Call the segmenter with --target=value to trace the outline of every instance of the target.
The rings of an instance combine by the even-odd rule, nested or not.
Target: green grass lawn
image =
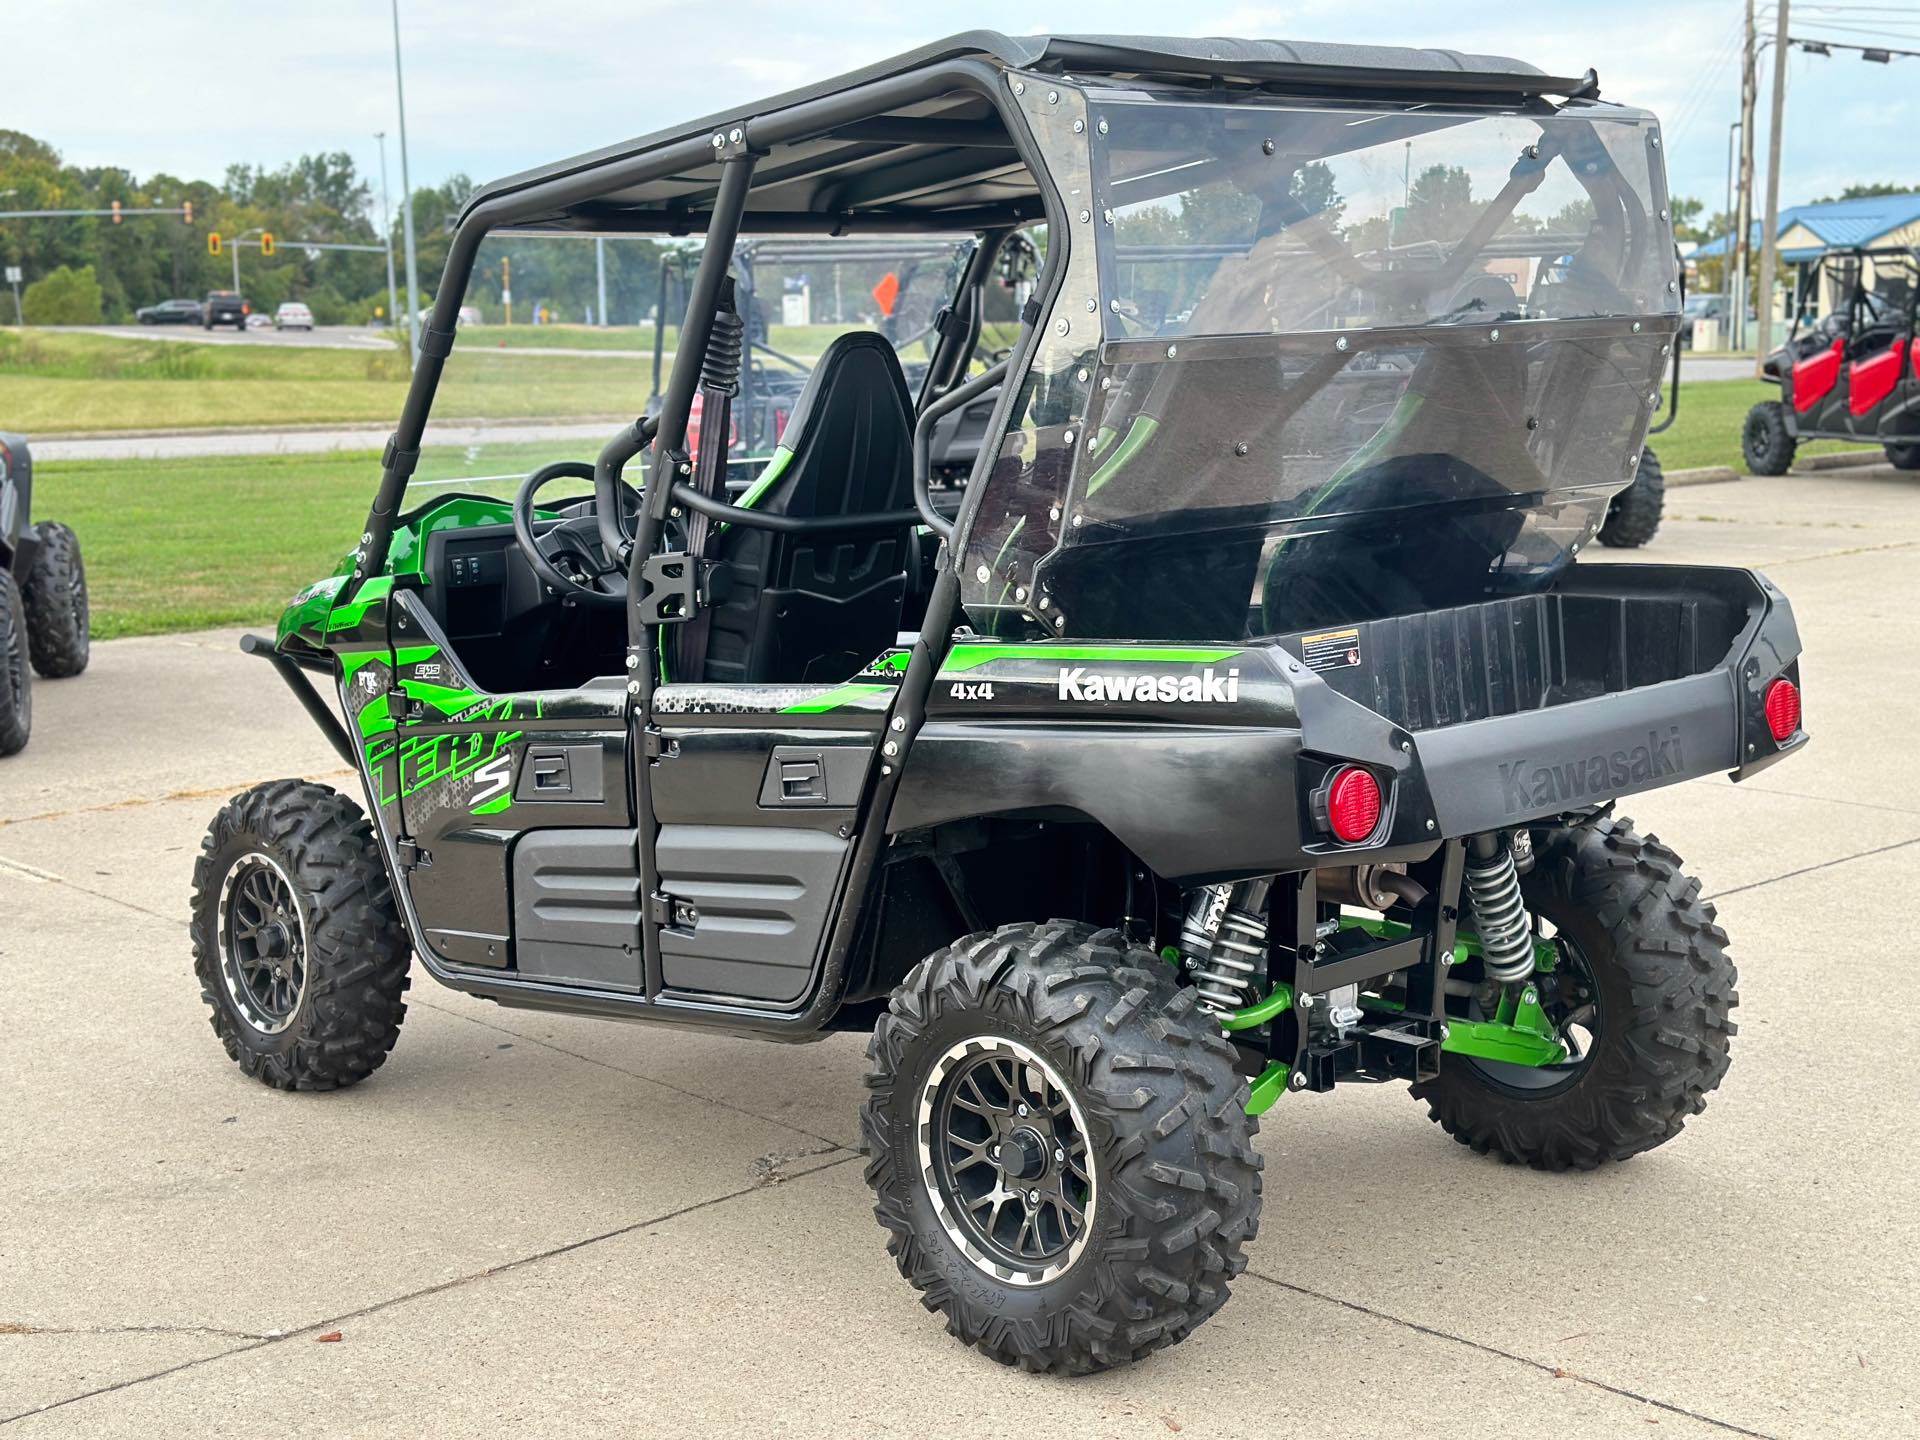
[[[1757,402],[1778,396],[1777,389],[1749,380],[1682,382],[1678,420],[1668,432],[1649,438],[1666,471],[1724,465],[1745,472],[1741,449],[1742,428],[1747,411]],[[1802,445],[1797,454],[1805,456],[1860,448],[1837,442],[1812,442]]]
[[[268,345],[211,345],[38,331],[0,330],[0,425],[27,433],[82,433],[224,426],[325,423],[391,423],[400,411],[409,378],[403,349],[365,351]],[[449,360],[436,398],[435,413],[441,418],[629,417],[644,404],[650,384],[650,365],[630,357],[602,355],[530,356],[469,343]]]

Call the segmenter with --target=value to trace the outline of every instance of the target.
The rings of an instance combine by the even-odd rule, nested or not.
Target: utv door
[[[895,690],[893,678],[877,676],[845,685],[668,684],[655,691],[653,729],[641,742],[648,751],[647,791],[658,827],[655,852],[660,896],[660,981],[663,989],[783,1008],[803,1001],[825,942],[853,844],[862,798]]]
[[[477,686],[416,592],[401,591],[392,610],[397,804],[402,832],[411,842],[402,876],[419,923],[420,942],[445,964],[512,970],[528,979],[637,993],[642,985],[637,838],[631,809],[623,676],[609,676],[568,691],[495,694]]]

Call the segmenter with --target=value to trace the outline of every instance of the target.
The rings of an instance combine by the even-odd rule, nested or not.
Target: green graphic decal
[[[819,713],[840,709],[885,709],[890,703],[896,686],[873,683],[853,683],[833,689],[812,698],[782,707],[780,713]]]
[[[1067,661],[1210,664],[1232,658],[1244,652],[1240,648],[1218,647],[1086,646],[1034,643],[1030,644],[960,644],[955,646],[941,667],[942,674],[971,670],[1000,659],[1026,659],[1044,662]]]
[[[470,775],[506,754],[525,735],[521,729],[502,729],[454,735],[381,735],[367,743],[368,767],[376,777],[377,801],[382,806],[438,782],[457,780]],[[461,720],[491,720],[505,724],[520,718],[538,718],[541,706],[534,704],[532,717],[526,717],[524,703],[509,698],[483,703],[474,713],[454,717]],[[511,804],[510,771],[509,788],[482,801],[474,813],[494,814]],[[395,788],[388,791],[389,778],[381,763],[391,758],[398,762],[391,781]]]

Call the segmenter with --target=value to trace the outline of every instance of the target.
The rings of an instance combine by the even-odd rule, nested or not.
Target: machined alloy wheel
[[[256,850],[241,857],[226,874],[219,903],[220,968],[227,995],[244,1020],[265,1035],[279,1034],[291,1024],[305,993],[307,974],[307,930],[298,897],[284,869],[273,858]]]
[[[921,1175],[933,1208],[951,1240],[977,1267],[999,1280],[1016,1285],[1039,1285],[1060,1275],[1081,1256],[1094,1223],[1097,1195],[1085,1117],[1063,1080],[1043,1058],[1021,1042],[1001,1036],[975,1036],[955,1043],[936,1061],[923,1086],[919,1107],[918,1142]]]
[[[1082,1374],[1129,1362],[1183,1339],[1224,1305],[1260,1216],[1260,1164],[1236,1049],[1159,956],[1115,931],[1057,919],[962,936],[916,965],[895,991],[873,1034],[863,1122],[876,1213],[901,1272],[954,1336],[999,1362],[1038,1372]]]

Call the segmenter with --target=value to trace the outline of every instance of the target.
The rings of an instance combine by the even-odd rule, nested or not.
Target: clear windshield
[[[1077,149],[1044,116],[1039,129],[1063,193],[1087,196],[1093,267],[1080,242],[969,537],[967,605],[976,622],[1008,634],[1037,627],[1076,635],[1219,640],[1461,603],[1495,589],[1543,583],[1596,529],[1609,497],[1632,478],[1678,316],[1675,269],[1655,124],[1641,113],[1587,105],[1530,115],[1461,109],[1225,104],[1094,94],[1085,101],[1092,142]]]

